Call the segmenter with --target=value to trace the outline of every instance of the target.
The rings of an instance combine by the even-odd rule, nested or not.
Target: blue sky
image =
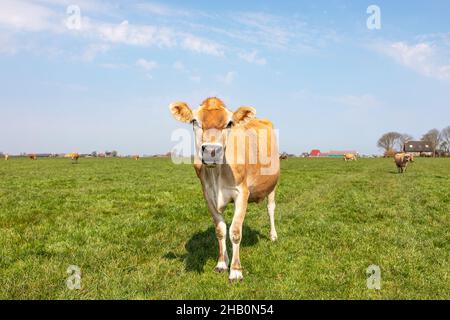
[[[241,105],[255,106],[259,117],[270,118],[279,130],[281,150],[296,154],[316,148],[326,151],[333,149],[355,149],[362,153],[380,153],[375,142],[384,133],[392,130],[411,134],[417,138],[430,129],[450,126],[450,2],[446,0],[422,1],[190,1],[170,1],[2,0],[0,4],[0,151],[12,153],[27,152],[89,152],[115,149],[124,154],[142,154],[165,153],[176,143],[170,141],[172,130],[184,126],[172,119],[167,107],[170,102],[181,100],[195,108],[207,96],[219,96],[232,111]],[[368,5],[376,4],[381,9],[381,30],[369,30],[366,25]],[[81,11],[80,28],[73,28],[67,9],[69,5],[77,5]]]

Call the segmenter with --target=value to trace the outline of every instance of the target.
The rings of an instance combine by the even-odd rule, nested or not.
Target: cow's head
[[[411,162],[413,161],[412,156],[411,154],[406,153],[404,156],[404,161],[407,162]]]
[[[175,102],[170,104],[169,108],[174,118],[179,121],[193,124],[197,153],[204,165],[211,166],[224,163],[225,152],[228,135],[233,127],[243,125],[255,117],[256,110],[251,107],[240,107],[237,111],[233,112],[227,109],[222,101],[217,98],[206,98],[196,110],[191,110],[185,102]]]

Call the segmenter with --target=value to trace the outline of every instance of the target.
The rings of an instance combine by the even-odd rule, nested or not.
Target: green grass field
[[[69,159],[14,159],[0,162],[0,299],[294,299],[411,299],[450,299],[450,159],[417,159],[403,175],[397,174],[393,159],[365,159],[349,163],[336,159],[291,159],[282,162],[282,171],[277,197],[276,221],[279,240],[273,243],[268,239],[269,225],[265,203],[251,204],[246,217],[241,252],[245,280],[241,283],[229,284],[227,274],[213,273],[218,251],[213,225],[203,199],[199,182],[190,165],[173,165],[169,159],[155,158],[136,161],[129,159],[82,159],[74,166]],[[366,285],[366,269],[371,263],[381,267],[381,290],[369,290]],[[81,290],[69,290],[66,286],[68,265],[79,265],[82,273]],[[231,204],[225,213],[229,225],[233,213]]]

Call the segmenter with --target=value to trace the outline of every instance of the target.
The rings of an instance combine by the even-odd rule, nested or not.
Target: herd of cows
[[[394,160],[400,174],[406,172],[406,169],[409,162],[414,162],[414,158],[412,154],[406,153],[399,153],[394,156]],[[344,155],[343,159],[346,161],[357,161],[357,155],[349,153]],[[80,157],[79,153],[70,153],[64,157],[70,157],[73,161],[77,162]],[[280,160],[284,160],[288,159],[288,154],[281,154],[279,157]],[[28,157],[32,160],[37,160],[37,154],[29,154]],[[131,157],[135,160],[139,160],[141,156],[135,155]],[[6,161],[10,158],[9,154],[5,154],[4,157]]]
[[[63,156],[66,158],[71,158],[73,162],[74,161],[77,162],[80,157],[81,157],[79,153],[70,153]],[[38,155],[36,154],[28,154],[27,157],[32,160],[36,160],[38,159]],[[139,160],[140,158],[140,156],[139,155],[135,155],[131,157],[135,160]],[[9,154],[4,154],[4,158],[6,161],[10,158]]]
[[[413,154],[409,153],[401,152],[403,153],[398,153],[394,155],[394,161],[399,173],[403,173],[405,172],[409,162],[414,162],[414,158]],[[352,153],[348,153],[343,155],[344,162],[345,161],[357,161],[357,155]],[[284,160],[288,159],[288,158],[287,154],[283,154],[281,155],[280,156],[280,160]]]
[[[72,158],[70,159],[74,162],[78,162],[78,160],[80,157],[79,153],[75,153],[69,153],[64,156],[66,158]],[[30,154],[28,155],[29,159],[33,160],[37,160],[37,158],[38,158],[36,154]],[[5,160],[7,160],[7,156],[9,159],[9,156],[7,155],[5,155]]]

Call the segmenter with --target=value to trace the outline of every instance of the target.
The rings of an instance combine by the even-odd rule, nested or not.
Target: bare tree
[[[437,148],[439,147],[441,139],[441,135],[438,129],[432,129],[422,136],[422,141],[424,141],[428,142],[433,150],[433,157],[435,157]]]
[[[396,132],[389,132],[385,134],[378,140],[377,145],[378,147],[384,149],[386,153],[394,149],[396,145],[397,147],[400,143],[402,135],[400,133]]]
[[[450,126],[447,127],[443,129],[442,130],[440,134],[441,144],[440,146],[442,150],[448,153],[450,152]]]
[[[406,143],[414,139],[410,134],[404,133],[402,134],[401,135],[401,136],[399,140],[400,146],[399,145],[400,149],[401,150],[402,150],[405,144]]]

